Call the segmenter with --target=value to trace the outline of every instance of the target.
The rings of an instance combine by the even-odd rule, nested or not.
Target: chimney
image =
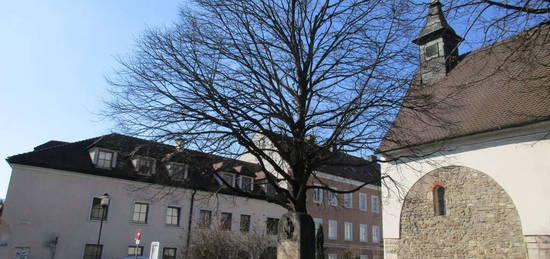
[[[305,138],[306,141],[312,143],[314,143],[316,139],[314,135],[307,135]]]
[[[378,171],[379,174],[380,172],[381,166],[379,162],[378,164],[378,157],[375,155],[371,155],[367,156],[366,160],[369,162],[375,164],[373,165]]]
[[[373,163],[377,162],[377,157],[374,155],[369,155],[366,160],[369,162]]]
[[[176,144],[175,149],[176,147],[176,151],[180,152],[184,150],[185,146],[185,140],[181,138],[179,138],[175,140]]]

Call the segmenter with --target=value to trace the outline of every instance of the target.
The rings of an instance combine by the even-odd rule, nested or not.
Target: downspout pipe
[[[196,189],[193,189],[193,191],[191,195],[190,202],[189,214],[188,223],[188,229],[186,238],[185,257],[186,258],[188,258],[188,253],[190,244],[191,232],[192,220],[193,216],[194,200],[195,195],[197,191]]]

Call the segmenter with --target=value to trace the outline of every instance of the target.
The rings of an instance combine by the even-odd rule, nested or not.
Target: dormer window
[[[239,188],[244,191],[252,191],[253,189],[253,183],[254,181],[252,177],[244,176],[240,176],[239,183]]]
[[[220,177],[224,180],[223,181],[219,178],[217,178],[219,184],[222,185],[228,184],[232,187],[235,187],[235,175],[232,173],[220,172],[222,173],[218,173],[219,177]]]
[[[117,155],[115,151],[99,148],[96,147],[89,150],[89,152],[90,158],[92,162],[96,167],[104,169],[110,169],[115,167],[116,163],[116,159]]]
[[[262,187],[267,195],[273,195],[277,194],[277,190],[276,190],[275,186],[274,186],[267,181],[267,179],[265,179],[263,184]]]
[[[133,162],[135,168],[138,174],[143,175],[149,176],[153,174],[154,173],[155,165],[155,160],[151,158],[141,157],[134,159]]]
[[[184,164],[180,163],[179,163],[172,162],[168,163],[167,168],[169,176],[172,180],[178,181],[182,181],[186,179],[187,179],[189,166],[188,164]]]
[[[113,164],[112,161],[113,163],[114,152],[107,151],[103,150],[99,150],[98,155],[97,166],[103,168],[111,168]]]

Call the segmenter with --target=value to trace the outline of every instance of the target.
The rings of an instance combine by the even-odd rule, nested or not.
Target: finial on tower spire
[[[414,43],[419,44],[426,38],[432,34],[444,31],[448,33],[452,36],[455,37],[461,41],[462,39],[457,35],[452,27],[448,24],[446,19],[442,10],[442,5],[439,0],[432,0],[430,4],[427,5],[429,9],[427,19],[425,24],[420,34],[417,39],[413,40]]]

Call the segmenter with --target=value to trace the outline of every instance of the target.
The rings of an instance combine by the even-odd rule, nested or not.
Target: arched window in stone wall
[[[442,185],[438,185],[434,187],[433,191],[434,203],[434,207],[435,215],[439,215],[443,216],[446,215],[446,204],[445,193],[445,189]]]

